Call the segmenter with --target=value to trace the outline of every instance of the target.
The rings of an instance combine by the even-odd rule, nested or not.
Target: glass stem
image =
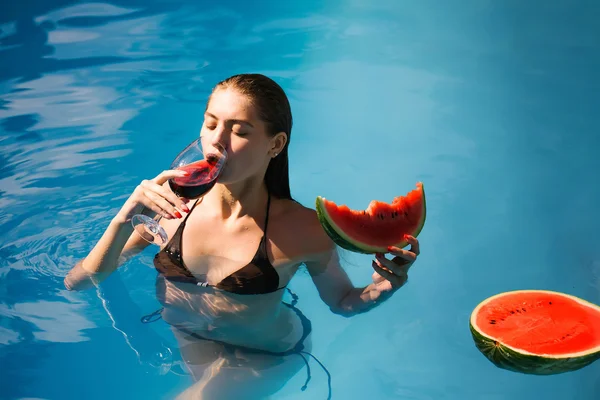
[[[156,214],[154,218],[153,219],[157,224],[158,225],[160,221],[163,217],[161,214]],[[158,231],[154,228],[151,228],[151,232],[152,230],[155,235]]]

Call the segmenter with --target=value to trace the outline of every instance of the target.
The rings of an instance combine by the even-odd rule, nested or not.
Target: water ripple
[[[38,23],[46,21],[51,21],[55,22],[78,17],[91,17],[122,16],[136,11],[135,9],[131,9],[115,6],[108,3],[93,3],[79,4],[62,8],[58,10],[50,12],[43,16],[38,17],[34,20]]]

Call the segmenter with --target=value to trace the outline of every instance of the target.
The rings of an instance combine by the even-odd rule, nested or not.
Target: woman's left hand
[[[410,245],[410,250],[405,250],[395,247],[389,247],[387,251],[395,257],[391,260],[388,260],[383,253],[376,253],[376,258],[372,264],[375,271],[372,276],[373,282],[377,290],[381,292],[387,292],[394,291],[402,287],[408,281],[408,270],[416,260],[420,253],[418,240],[414,236],[406,235],[405,238]]]

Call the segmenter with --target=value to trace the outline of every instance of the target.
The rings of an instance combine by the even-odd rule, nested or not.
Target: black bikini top
[[[268,195],[267,208],[264,226],[264,232],[255,256],[250,263],[225,278],[213,287],[229,292],[239,294],[264,294],[274,292],[284,288],[279,288],[279,275],[269,260],[266,245],[266,237],[270,204],[270,195]],[[166,246],[154,257],[154,266],[165,278],[176,282],[191,283],[202,287],[211,286],[206,282],[201,282],[194,276],[184,264],[181,253],[182,234],[187,220],[199,201],[197,201]]]

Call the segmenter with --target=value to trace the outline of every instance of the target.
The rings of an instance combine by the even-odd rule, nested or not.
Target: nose
[[[229,140],[230,136],[225,126],[219,126],[213,130],[210,141],[211,145],[222,150],[229,151]]]

